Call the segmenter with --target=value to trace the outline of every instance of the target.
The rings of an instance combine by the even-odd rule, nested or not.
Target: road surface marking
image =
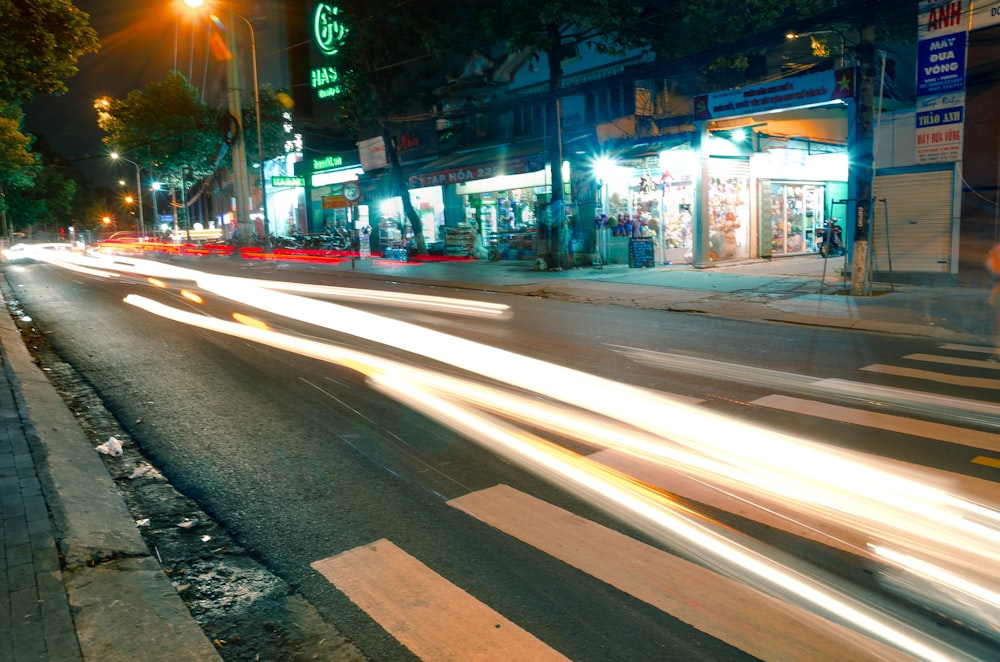
[[[989,362],[984,359],[971,359],[921,353],[915,353],[901,357],[904,359],[968,367],[983,368],[991,370],[1000,370],[1000,363],[993,363]]]
[[[931,407],[942,407],[992,415],[1000,418],[1000,405],[993,402],[947,396],[926,392],[837,379],[829,378],[813,382],[814,386],[820,387],[834,394],[845,394],[864,398],[869,401],[876,400],[886,400],[890,402],[918,403]]]
[[[976,377],[966,377],[935,372],[894,366],[882,364],[874,364],[860,368],[862,371],[914,378],[960,386],[989,389],[1000,390],[1000,379],[996,379]]]
[[[913,659],[903,653],[803,609],[756,590],[507,486],[498,485],[447,502],[481,521],[677,618],[706,633],[761,659],[808,660]]]
[[[466,662],[471,661],[489,661],[506,662],[511,660],[554,661],[567,662],[566,658],[524,630],[433,571],[388,540],[383,539],[313,563],[313,567],[401,643],[422,660]]]
[[[940,349],[971,352],[980,353],[991,354],[995,351],[991,346],[981,345],[974,345],[950,343],[946,343],[939,346]]]
[[[996,458],[983,456],[977,456],[971,461],[978,464],[995,468],[1000,468],[1000,458]]]
[[[751,404],[810,416],[897,432],[980,449],[1000,452],[1000,434],[991,433],[962,427],[853,408],[776,394],[754,400]]]

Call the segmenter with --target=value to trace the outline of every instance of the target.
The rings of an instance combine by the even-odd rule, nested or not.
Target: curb
[[[172,662],[178,659],[222,660],[145,544],[111,476],[74,415],[30,355],[7,308],[5,282],[0,285],[0,338],[15,390],[19,391],[26,411],[22,413],[22,423],[34,449],[32,453],[62,559],[61,575],[84,661],[93,662],[131,662],[137,659]]]

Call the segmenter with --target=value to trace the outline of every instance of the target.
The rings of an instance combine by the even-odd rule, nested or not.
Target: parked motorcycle
[[[842,256],[847,252],[843,240],[843,231],[836,219],[829,219],[826,223],[824,227],[817,230],[817,247],[822,257],[827,258],[834,256]]]

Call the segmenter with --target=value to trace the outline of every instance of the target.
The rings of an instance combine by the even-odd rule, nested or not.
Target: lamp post
[[[246,163],[246,152],[242,121],[242,113],[240,101],[240,92],[239,69],[235,55],[237,48],[235,32],[235,14],[232,0],[225,3],[226,9],[226,46],[230,54],[227,64],[228,92],[228,107],[234,135],[230,147],[232,154],[232,164],[237,212],[237,226],[240,230],[244,242],[251,234],[248,207],[250,185]],[[205,0],[185,0],[185,4],[191,8],[199,8],[205,4]],[[251,34],[254,64],[254,74],[256,79],[256,56],[253,29],[251,24]],[[259,98],[255,79],[255,101]],[[265,242],[267,232],[265,211]],[[258,107],[258,133],[259,131],[259,105]],[[246,22],[250,25],[249,21],[241,16]]]
[[[249,29],[251,40],[251,53],[254,94],[254,98],[257,138],[258,165],[262,198],[262,209],[264,236],[264,253],[271,253],[269,224],[267,210],[266,183],[264,164],[261,123],[256,47],[255,42],[255,32],[251,22],[245,16],[232,14],[245,22]]]
[[[162,186],[161,182],[155,181],[151,183],[152,195],[152,205],[154,213],[155,222],[154,226],[155,230],[160,230],[160,219],[158,211],[157,197],[157,193],[161,188]]]
[[[790,32],[786,34],[786,39],[793,40],[798,38],[823,34],[833,34],[837,36],[840,42],[840,48],[838,60],[838,68],[843,68],[845,61],[845,51],[846,47],[844,35],[836,30],[821,30],[802,33],[798,33]]]
[[[136,179],[139,215],[139,236],[140,242],[145,238],[145,230],[142,206],[142,191],[140,172],[141,168],[139,164],[124,157],[116,152],[112,152],[110,156],[114,160],[119,160],[127,162],[135,166],[136,170]]]

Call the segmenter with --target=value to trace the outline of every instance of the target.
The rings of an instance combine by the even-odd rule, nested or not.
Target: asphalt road
[[[325,329],[202,293],[205,304],[181,298],[177,282],[159,289],[136,277],[99,278],[34,264],[7,268],[11,290],[53,349],[84,378],[156,467],[271,570],[286,580],[372,659],[414,660],[429,642],[408,640],[407,627],[393,628],[403,616],[369,595],[379,590],[401,594],[420,583],[406,560],[417,559],[428,596],[441,589],[441,577],[488,609],[497,630],[531,633],[502,644],[555,652],[574,660],[778,658],[783,641],[806,640],[819,655],[852,657],[850,636],[795,612],[780,622],[752,622],[773,607],[767,591],[744,593],[698,572],[704,559],[685,545],[674,544],[611,508],[597,506],[565,487],[370,386],[359,371],[161,318],[121,301],[134,293],[201,315],[230,320],[235,310],[299,339],[316,340],[480,384],[495,385],[490,363],[464,363],[491,358],[490,347],[506,350],[499,363],[524,356],[619,382],[695,399],[708,411],[734,415],[744,421],[978,481],[996,481],[996,470],[973,462],[976,449],[897,430],[878,429],[757,404],[760,398],[806,390],[819,379],[840,379],[912,389],[903,376],[858,370],[864,366],[906,363],[904,356],[939,351],[932,341],[707,318],[522,297],[490,296],[513,311],[509,319],[490,319],[364,304],[351,307],[438,331],[454,339],[437,356],[454,358],[453,364],[373,341],[374,325],[356,335]],[[974,652],[985,646],[981,639],[883,592],[870,562],[827,541],[819,541],[731,503],[714,502],[690,485],[677,495],[726,527],[733,527],[889,608],[902,610],[906,620]],[[664,605],[632,586],[629,553],[640,556],[678,602]],[[592,526],[582,539],[626,550],[619,559],[595,553],[608,567],[596,570],[594,557],[553,547],[575,530]],[[669,354],[763,370],[738,381],[732,367],[715,374],[702,362],[690,373],[659,359]],[[382,282],[385,291],[473,299],[482,295]],[[932,386],[952,398],[985,399],[981,385]],[[594,452],[567,433],[550,437],[572,451]],[[926,419],[954,425],[953,409],[923,410]],[[524,363],[525,382],[547,378],[538,364]],[[620,415],[645,403],[607,399]],[[518,529],[531,516],[551,537]],[[475,611],[457,607],[454,628],[483,626],[457,618]],[[390,583],[398,562],[408,580],[401,587]],[[958,425],[989,434],[990,426],[963,419]],[[912,411],[877,404],[877,410],[911,417]],[[373,549],[380,553],[374,572],[364,559]],[[857,409],[858,398],[842,397],[831,401]],[[465,604],[461,595],[444,594],[447,604]],[[974,378],[979,367],[958,367],[958,373]],[[775,643],[749,645],[765,632]],[[696,568],[675,565],[674,559],[692,559]],[[391,322],[368,319],[366,323],[392,329]],[[872,650],[873,642],[861,640],[856,650]],[[566,390],[588,385],[562,382]],[[550,505],[562,509],[543,519]]]

